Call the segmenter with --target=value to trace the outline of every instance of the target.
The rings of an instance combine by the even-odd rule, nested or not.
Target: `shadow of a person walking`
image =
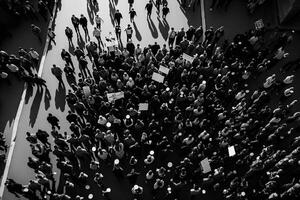
[[[153,38],[157,39],[155,38],[158,38],[158,33],[157,29],[154,24],[151,18],[147,18],[147,22],[150,30],[153,37]]]
[[[168,36],[168,33],[170,29],[169,25],[164,19],[163,21],[159,18],[161,17],[157,17],[157,18],[159,22],[159,29],[164,39],[167,40]]]
[[[141,41],[142,39],[142,37],[137,27],[135,22],[133,22],[133,24],[135,32],[136,37],[138,41]]]
[[[66,100],[65,102],[66,94],[66,90],[64,84],[59,84],[57,91],[56,89],[55,99],[55,103],[56,109],[60,109],[63,112],[65,109]]]

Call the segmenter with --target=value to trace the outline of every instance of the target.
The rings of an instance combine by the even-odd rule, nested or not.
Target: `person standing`
[[[98,16],[100,15],[96,15],[95,19],[96,27],[101,30],[101,22],[105,22],[104,21],[101,17]]]
[[[48,30],[48,35],[50,42],[48,43],[51,43],[51,40],[56,46],[56,43],[54,39],[56,35],[52,29],[50,27]]]
[[[119,10],[116,10],[116,12],[114,16],[114,19],[116,23],[116,25],[119,25],[120,27],[120,22],[123,17],[122,16],[122,15]]]
[[[166,19],[166,15],[170,12],[170,10],[167,5],[168,4],[164,4],[164,5],[162,9],[162,14],[163,12],[162,17],[164,19]]]
[[[73,36],[73,32],[71,28],[67,27],[66,27],[65,31],[65,35],[67,36],[69,43],[70,44],[72,45],[70,46],[74,46],[72,40]]]
[[[127,43],[132,37],[133,29],[132,28],[129,23],[128,26],[125,30],[127,37]]]
[[[151,1],[152,0],[148,0],[150,1],[146,4],[145,8],[147,11],[147,19],[148,17],[151,18],[151,16],[153,5]]]
[[[175,40],[176,45],[179,45],[180,43],[183,39],[185,35],[185,33],[184,28],[180,28],[182,29],[177,33],[176,42]]]
[[[80,21],[79,23],[79,18],[78,18],[74,15],[72,15],[71,20],[77,34],[78,35],[80,35],[79,26]]]
[[[133,23],[134,21],[134,17],[137,16],[136,12],[133,7],[132,9],[131,7],[130,13],[129,11],[130,17],[130,22]]]
[[[83,29],[86,35],[87,37],[88,35],[88,31],[87,26],[88,22],[86,17],[82,14],[81,15],[81,16],[79,20],[79,22]]]
[[[95,27],[94,28],[93,35],[97,40],[100,47],[101,41],[101,30],[99,28]]]
[[[33,24],[31,24],[31,29],[33,34],[37,37],[38,37],[39,41],[42,42],[41,33],[41,29],[37,26]]]
[[[169,47],[173,47],[173,43],[174,45],[175,38],[177,34],[173,27],[172,27],[170,32],[169,35],[169,40],[168,45],[169,43]]]

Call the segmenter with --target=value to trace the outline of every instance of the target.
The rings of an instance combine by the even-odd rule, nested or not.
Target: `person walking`
[[[72,15],[71,20],[77,34],[78,35],[80,35],[79,27],[80,21],[79,23],[79,18],[78,18],[74,15]]]
[[[56,35],[52,29],[50,27],[48,30],[48,36],[50,41],[49,42],[50,45],[52,41],[56,46],[56,43],[54,39]]]
[[[94,26],[93,36],[97,39],[98,43],[99,47],[101,43],[101,30],[99,28],[95,27]]]
[[[88,22],[86,17],[82,14],[81,15],[79,21],[79,22],[82,27],[84,31],[86,36],[88,36],[88,31],[87,26]]]
[[[128,0],[129,8],[129,12],[131,10],[133,6],[134,0]]]
[[[127,27],[125,30],[127,37],[127,43],[132,37],[133,29],[132,28],[129,23]]]
[[[174,42],[177,34],[173,27],[172,27],[169,34],[169,42],[168,43],[169,47],[173,47]]]
[[[100,15],[96,15],[95,19],[96,27],[101,30],[101,22],[105,22],[104,21],[101,17],[98,16]]]
[[[146,4],[145,8],[147,11],[147,19],[148,17],[151,18],[151,16],[153,5],[151,0],[148,0],[150,1]]]
[[[134,21],[134,17],[137,16],[136,11],[135,12],[134,8],[130,8],[132,9],[129,11],[130,18],[130,22],[133,23]]]
[[[72,29],[67,26],[65,30],[65,35],[67,36],[69,44],[72,46],[74,46],[72,40],[73,36],[73,32]]]
[[[33,24],[31,24],[31,29],[33,34],[37,37],[38,37],[39,41],[42,42],[41,33],[41,29],[37,26]]]
[[[123,17],[122,16],[122,15],[119,10],[116,10],[116,12],[114,16],[114,19],[116,23],[116,25],[119,25],[120,27],[120,22]]]
[[[162,13],[162,17],[165,21],[166,18],[166,16],[170,11],[170,10],[167,5],[168,4],[164,4],[163,9],[162,7],[162,11],[163,15]]]

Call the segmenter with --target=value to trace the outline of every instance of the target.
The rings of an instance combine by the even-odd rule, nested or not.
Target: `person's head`
[[[84,15],[82,14],[79,16],[84,17]]]
[[[26,132],[27,137],[28,136],[31,136],[30,132]]]

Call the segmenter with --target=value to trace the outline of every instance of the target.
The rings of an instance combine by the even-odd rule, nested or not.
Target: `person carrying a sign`
[[[130,18],[130,22],[133,23],[134,21],[134,17],[137,16],[136,11],[135,12],[134,8],[130,8],[132,9],[129,11]]]
[[[173,27],[172,27],[170,32],[169,33],[169,42],[168,43],[169,47],[173,47],[173,46],[175,39],[175,38],[177,34]]]
[[[128,26],[125,30],[127,37],[127,43],[132,37],[133,29],[132,28],[129,23]]]

